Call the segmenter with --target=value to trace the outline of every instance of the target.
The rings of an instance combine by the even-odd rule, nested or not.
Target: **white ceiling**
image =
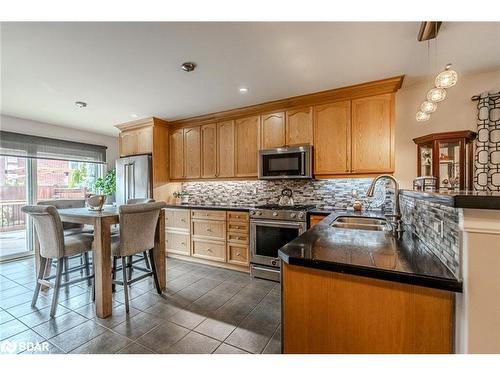
[[[151,116],[174,119],[218,111],[402,74],[406,74],[406,84],[439,71],[451,61],[460,74],[500,67],[500,23],[443,23],[438,40],[437,59],[431,44],[430,62],[427,43],[416,42],[419,23],[367,23],[342,22],[324,23],[166,23],[1,23],[1,110],[3,114],[113,135],[118,134],[112,125],[133,120],[131,114],[136,113],[140,118]],[[184,73],[179,66],[185,60],[199,64],[193,73]],[[88,103],[88,107],[82,110],[73,104],[79,99]],[[240,86],[248,86],[250,90],[245,96],[237,91]]]

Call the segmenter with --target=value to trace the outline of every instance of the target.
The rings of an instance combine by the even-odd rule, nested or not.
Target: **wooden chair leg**
[[[151,249],[147,252],[149,252],[149,255],[151,266],[152,271],[155,285],[156,288],[159,295],[160,294],[161,296],[162,293],[159,282],[157,273],[156,266],[154,259],[153,253],[153,249]]]
[[[39,280],[44,278],[46,264],[48,259],[41,257],[39,259],[39,265],[37,274],[36,285],[31,305],[33,308],[36,304],[41,287],[41,285],[39,282]]]
[[[65,264],[64,260],[68,258],[64,258],[58,260],[56,271],[56,275],[54,289],[52,300],[52,303],[50,313],[52,319],[55,315],[57,307],[60,288],[63,270]]]
[[[121,258],[122,262],[123,284],[125,299],[125,303],[126,313],[130,312],[129,311],[129,305],[128,290],[127,271],[126,262],[127,264],[126,257],[123,257]]]

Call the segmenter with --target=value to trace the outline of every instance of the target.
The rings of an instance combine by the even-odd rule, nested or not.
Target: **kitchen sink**
[[[366,230],[375,231],[383,231],[387,229],[387,221],[384,219],[375,218],[361,217],[341,216],[334,220],[331,225],[332,227],[348,229]]]

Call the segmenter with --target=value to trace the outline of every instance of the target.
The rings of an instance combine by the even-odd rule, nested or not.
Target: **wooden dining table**
[[[58,209],[62,221],[66,222],[82,224],[93,226],[94,232],[94,239],[92,247],[95,277],[95,295],[96,315],[101,318],[105,318],[112,315],[112,272],[111,239],[111,226],[119,223],[119,212],[118,207],[110,206],[105,206],[102,211],[92,211],[87,208],[76,208]],[[158,278],[161,290],[165,290],[166,282],[165,223],[165,211],[160,209],[160,213],[155,234],[155,243],[153,251],[153,256],[157,270]],[[39,255],[37,250],[38,246],[35,246],[35,253],[37,258]]]

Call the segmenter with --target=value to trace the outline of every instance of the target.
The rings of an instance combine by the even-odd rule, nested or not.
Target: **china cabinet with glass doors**
[[[431,176],[436,177],[436,188],[440,190],[472,190],[473,175],[473,141],[476,137],[477,133],[467,130],[465,131],[460,131],[440,133],[434,133],[413,139],[417,147],[417,176]]]

